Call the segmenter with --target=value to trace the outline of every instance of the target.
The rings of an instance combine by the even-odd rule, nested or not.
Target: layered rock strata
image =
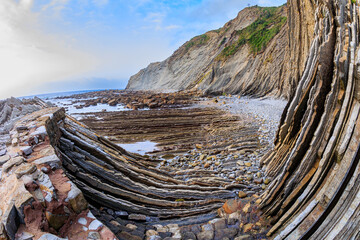
[[[296,21],[299,26],[293,30],[302,34],[306,33],[300,25],[306,22],[314,20],[314,39],[311,44],[304,70],[295,93],[284,112],[283,117],[277,136],[275,149],[268,156],[263,159],[263,163],[268,165],[267,174],[275,178],[264,195],[261,205],[267,215],[272,216],[274,225],[268,234],[276,239],[359,239],[360,220],[359,216],[360,208],[359,196],[360,192],[359,169],[360,148],[359,137],[360,126],[359,115],[359,64],[359,7],[356,1],[334,1],[290,1],[291,10],[293,14],[292,21]],[[301,56],[300,52],[295,52],[294,56]],[[298,18],[302,19],[303,23],[298,23]],[[301,43],[308,42],[300,38]]]
[[[99,239],[116,239],[113,233],[93,216],[89,211],[87,202],[82,193],[65,175],[61,167],[61,162],[55,150],[51,145],[59,132],[57,132],[57,122],[64,118],[64,111],[57,108],[47,108],[25,116],[16,122],[13,129],[10,133],[10,139],[7,143],[6,152],[0,156],[0,194],[1,198],[0,205],[0,239],[64,239],[86,239],[96,234]]]

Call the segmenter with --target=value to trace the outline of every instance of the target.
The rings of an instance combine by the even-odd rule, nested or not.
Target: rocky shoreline
[[[36,167],[51,176],[65,173],[71,182],[78,186],[85,197],[94,216],[112,231],[118,239],[189,239],[242,239],[265,238],[269,223],[261,218],[261,213],[257,208],[261,194],[270,180],[264,176],[258,160],[265,150],[259,145],[259,123],[264,122],[260,118],[255,122],[252,116],[243,117],[230,114],[227,109],[238,97],[226,97],[205,99],[195,95],[189,95],[185,105],[181,104],[159,106],[155,109],[111,112],[98,112],[96,116],[83,117],[79,120],[88,124],[104,121],[109,113],[109,119],[114,119],[114,115],[143,113],[160,115],[170,111],[176,111],[178,119],[189,114],[186,121],[178,121],[195,126],[191,131],[195,132],[202,128],[212,133],[210,142],[208,137],[204,142],[196,140],[186,149],[177,152],[165,151],[143,157],[130,153],[92,132],[79,122],[59,110],[47,110],[63,117],[57,117],[56,123],[52,120],[46,124],[47,134],[57,156],[58,165],[51,165],[48,172],[42,165]],[[148,186],[159,188],[159,193],[167,189],[169,195],[163,199],[171,206],[166,213],[156,209],[157,202],[162,194],[154,198],[143,192],[146,188],[139,192],[136,186],[124,199],[125,203],[128,197],[145,194],[142,201],[137,196],[134,207],[124,208],[124,204],[111,203],[109,196],[118,190],[114,189],[96,200],[94,196],[98,195],[95,189],[99,188],[103,191],[111,186],[115,187],[114,182],[107,186],[97,184],[90,188],[88,184],[94,184],[95,178],[104,184],[104,172],[97,170],[101,175],[96,176],[95,172],[85,178],[84,174],[92,168],[90,163],[81,163],[82,155],[89,161],[88,157],[95,156],[98,160],[92,159],[100,165],[100,159],[108,158],[96,149],[101,149],[115,158],[115,150],[120,157],[117,161],[124,158],[131,162],[124,170],[129,174],[129,170],[137,172],[137,175],[130,176],[129,183],[123,182],[130,191],[130,185],[149,184],[141,174],[156,181]],[[65,219],[58,231],[50,231],[60,236],[74,236],[73,229],[68,230]],[[19,225],[17,236],[31,232],[25,220],[25,228]],[[142,210],[136,210],[136,201],[144,202],[148,206]],[[86,104],[92,98],[76,96],[76,101]],[[79,215],[77,221],[82,224],[89,221],[83,213]],[[200,112],[201,122],[190,113]],[[25,166],[29,162],[33,153],[25,157]],[[138,94],[137,98],[139,102],[145,95]],[[57,184],[52,183],[58,193],[63,190],[56,188]],[[182,211],[176,211],[177,207],[185,206]],[[12,143],[15,135],[13,131],[10,137]],[[107,162],[103,167],[112,169]],[[121,201],[122,195],[118,195],[117,202]],[[29,233],[38,238],[38,233]],[[176,193],[169,190],[179,188]],[[16,172],[17,166],[9,172]],[[208,117],[212,122],[204,121]],[[158,177],[160,182],[152,186],[156,182]],[[181,194],[187,189],[188,194]],[[49,231],[41,227],[41,231]],[[90,94],[105,94],[102,92]],[[42,110],[37,115],[43,115]],[[153,118],[147,122],[154,122]],[[225,145],[224,138],[228,138]],[[60,198],[55,202],[62,202]],[[48,218],[45,222],[51,223]],[[35,197],[35,202],[40,201]],[[235,143],[230,139],[236,139]],[[167,180],[161,180],[164,176]],[[93,144],[99,146],[94,148]]]

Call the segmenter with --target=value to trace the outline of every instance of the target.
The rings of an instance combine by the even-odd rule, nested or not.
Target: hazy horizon
[[[57,92],[104,89],[114,88],[119,89],[125,88],[129,77],[152,62],[162,61],[168,57],[180,46],[192,37],[223,26],[229,20],[235,18],[238,12],[249,5],[272,6],[278,6],[284,4],[285,0],[270,1],[266,0],[183,0],[173,1],[163,0],[159,1],[151,0],[120,1],[110,0],[1,0],[0,5],[0,30],[3,34],[0,38],[0,61],[2,68],[0,75],[2,85],[0,92],[0,99]]]

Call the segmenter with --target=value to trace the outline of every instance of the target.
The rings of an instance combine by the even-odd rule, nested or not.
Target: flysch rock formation
[[[228,22],[221,28],[193,38],[178,49],[169,58],[162,62],[153,63],[130,78],[126,89],[133,90],[148,90],[171,91],[190,89],[197,89],[209,94],[220,94],[224,93],[260,96],[269,95],[279,97],[289,98],[297,82],[294,74],[298,68],[296,64],[289,68],[289,29],[286,23],[287,7],[282,6],[277,8],[249,7],[240,12],[236,18]],[[298,47],[291,46],[291,50],[300,51]]]
[[[270,238],[279,239],[360,239],[360,141],[360,96],[359,7],[355,0],[288,0],[288,56],[289,77],[297,86],[289,96],[290,101],[283,114],[275,143],[275,148],[262,159],[262,163],[267,166],[267,174],[272,180],[259,202],[266,218],[272,221],[272,227],[267,233]],[[97,234],[112,234],[89,214],[82,197],[77,198],[74,204],[66,201],[73,187],[78,196],[85,196],[94,205],[100,203],[112,209],[127,209],[130,218],[142,221],[159,221],[178,216],[185,221],[196,215],[220,207],[226,198],[235,198],[231,189],[245,186],[225,184],[220,180],[210,176],[191,182],[174,178],[171,174],[156,169],[157,161],[134,155],[103,138],[69,116],[61,109],[54,108],[42,110],[25,117],[15,125],[11,133],[11,139],[2,158],[0,194],[5,200],[0,203],[1,212],[0,238],[14,238],[16,233],[37,235],[55,233],[61,237],[64,232],[82,234],[83,230],[68,230],[80,226],[88,235],[95,227]],[[44,156],[52,156],[64,168],[59,168],[51,162],[36,162]],[[197,236],[203,237],[214,238],[213,232],[205,231]],[[221,208],[225,211],[232,205],[228,203]],[[34,222],[40,218],[42,224]],[[69,224],[69,219],[76,219]]]
[[[271,216],[274,225],[268,234],[276,239],[360,239],[360,180],[360,166],[359,162],[360,154],[359,81],[360,77],[359,32],[359,4],[354,1],[335,0],[333,1],[290,1],[291,12],[296,15],[292,20],[301,19],[296,28],[299,33],[307,21],[314,22],[314,32],[304,70],[295,93],[284,112],[277,136],[275,149],[262,160],[267,166],[267,175],[275,178],[264,195],[261,205],[266,215]],[[302,13],[300,17],[296,12]]]
[[[112,232],[93,216],[88,208],[88,204],[80,190],[65,175],[61,167],[61,162],[51,144],[53,140],[57,135],[57,122],[64,118],[64,110],[56,108],[45,108],[24,117],[17,121],[12,129],[6,150],[0,157],[0,194],[1,198],[0,205],[0,239],[54,239],[58,240],[65,239],[117,239]]]

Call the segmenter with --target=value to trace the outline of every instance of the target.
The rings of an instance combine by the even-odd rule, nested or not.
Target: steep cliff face
[[[262,160],[267,166],[267,175],[274,177],[274,181],[263,196],[262,206],[266,215],[272,216],[274,225],[268,234],[274,236],[278,239],[358,239],[360,234],[360,220],[359,216],[360,208],[360,166],[359,162],[360,152],[359,83],[360,76],[359,67],[360,63],[359,52],[359,7],[355,1],[336,0],[332,1],[290,1],[290,27],[297,39],[290,40],[292,50],[290,67],[298,65],[298,70],[294,71],[302,74],[295,93],[284,113],[278,133],[275,150]],[[314,34],[311,38],[307,30],[314,25]],[[304,51],[309,48],[308,58],[304,58]],[[296,48],[297,42],[301,48]]]
[[[200,89],[207,93],[222,93],[243,94],[259,96],[268,95],[289,97],[297,79],[290,78],[290,72],[285,59],[289,57],[289,49],[287,15],[287,8],[283,6],[276,8],[249,7],[241,11],[235,19],[227,23],[221,28],[196,37],[187,42],[182,46],[171,56],[163,62],[153,63],[130,78],[127,89],[134,90],[155,90],[166,91],[190,89]]]

